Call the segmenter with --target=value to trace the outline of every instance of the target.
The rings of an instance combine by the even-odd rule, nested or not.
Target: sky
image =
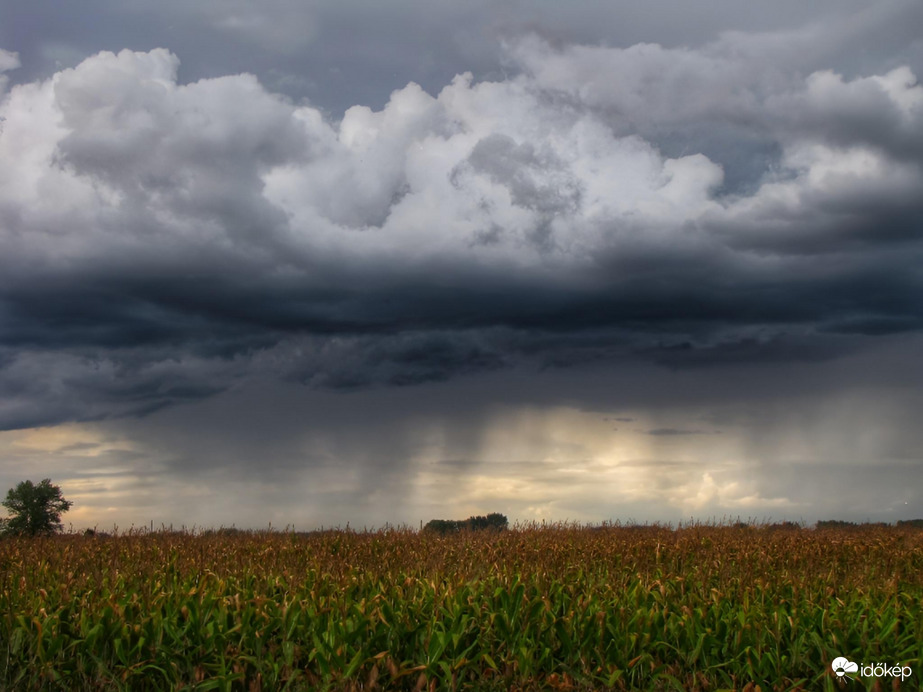
[[[381,527],[499,512],[516,522],[895,521],[923,516],[923,88],[923,5],[917,0],[596,1],[506,0],[259,0],[88,0],[78,3],[0,0],[0,488],[49,477],[75,505],[63,520],[72,527]]]

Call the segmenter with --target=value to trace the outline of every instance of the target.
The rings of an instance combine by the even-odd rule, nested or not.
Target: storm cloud
[[[790,46],[812,40],[805,31],[796,36],[728,34],[697,47],[552,45],[535,34],[509,40],[506,51],[517,72],[503,81],[478,81],[463,73],[432,95],[413,83],[393,92],[381,111],[354,105],[336,122],[311,105],[298,105],[246,73],[179,83],[179,58],[168,51],[99,53],[42,81],[14,86],[2,103],[0,218],[4,249],[0,299],[5,320],[3,379],[20,394],[3,426],[41,423],[20,410],[49,410],[49,423],[74,413],[46,405],[41,377],[31,386],[15,385],[33,361],[74,374],[57,379],[88,417],[139,411],[219,390],[282,349],[279,375],[323,386],[411,383],[519,363],[533,344],[542,362],[734,346],[760,355],[761,345],[799,334],[807,358],[826,333],[874,335],[920,329],[923,90],[909,66],[848,78],[828,68],[801,75]],[[728,128],[713,152],[668,156],[660,142],[674,131]],[[755,144],[774,153],[746,185],[725,179],[735,151]],[[16,68],[15,55],[4,53],[4,68]],[[345,358],[350,373],[335,372]]]
[[[719,444],[720,418],[740,381],[756,377],[755,399],[773,401],[770,372],[817,367],[826,388],[838,372],[850,393],[863,388],[866,375],[842,366],[891,352],[893,364],[874,361],[875,391],[891,391],[923,324],[923,44],[923,10],[917,2],[785,4],[784,13],[715,1],[699,19],[663,0],[653,9],[516,10],[516,4],[397,3],[392,10],[327,5],[167,3],[156,11],[119,8],[98,0],[82,11],[111,19],[79,31],[42,9],[5,8],[22,31],[3,37],[0,58],[0,431],[139,418],[159,420],[209,401],[240,401],[241,392],[304,390],[306,399],[457,387],[524,377],[550,382],[564,372],[584,383],[585,373],[686,373],[699,401],[714,400],[707,417],[650,414],[676,393],[658,384],[654,403],[639,384],[627,400],[585,387],[557,387],[555,396],[478,393],[483,406],[566,405],[635,422],[648,441]],[[720,473],[703,466],[694,492],[720,498]],[[469,466],[479,447],[457,443],[445,454]],[[772,416],[746,433],[754,448]],[[414,444],[394,439],[394,460]],[[412,17],[421,29],[401,45]]]

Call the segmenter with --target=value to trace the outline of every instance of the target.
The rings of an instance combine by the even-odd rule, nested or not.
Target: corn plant
[[[839,655],[908,666],[923,678],[923,533],[911,527],[815,530],[720,526],[587,528],[560,526],[524,526],[498,533],[462,532],[448,535],[392,529],[374,532],[333,531],[310,534],[143,532],[103,538],[71,535],[0,540],[0,689],[186,690],[450,690],[513,689],[788,690],[841,689],[829,663]],[[854,690],[875,682],[852,681]]]

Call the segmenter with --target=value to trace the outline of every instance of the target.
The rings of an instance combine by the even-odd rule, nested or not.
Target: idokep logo
[[[838,679],[852,679],[856,676],[866,678],[894,677],[899,678],[903,681],[912,675],[912,669],[908,666],[892,666],[884,663],[864,664],[858,664],[843,657],[838,657],[830,664]]]
[[[837,657],[832,663],[833,670],[837,677],[841,678],[850,673],[857,673],[859,668],[858,664],[850,661],[844,657]]]

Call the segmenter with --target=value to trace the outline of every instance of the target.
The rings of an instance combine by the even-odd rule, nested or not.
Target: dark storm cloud
[[[116,349],[81,353],[75,349],[58,348],[54,350],[20,350],[0,367],[0,385],[5,395],[0,402],[0,417],[4,429],[26,428],[77,420],[99,420],[120,415],[144,415],[164,407],[208,397],[230,386],[236,380],[238,368],[222,360],[199,358],[173,350],[166,352],[149,348],[136,350]]]
[[[328,84],[350,80],[325,71],[350,67],[323,63],[294,74],[294,60],[316,50],[333,57],[336,35],[367,32],[381,12],[236,2],[120,11],[129,38],[145,16],[156,34],[185,45],[187,29],[168,29],[187,20],[204,33],[259,47],[253,57],[257,76],[241,73],[223,48],[190,50],[190,68],[167,49],[99,54],[93,32],[69,34],[64,17],[6,8],[25,32],[0,53],[0,69],[15,79],[0,105],[0,321],[1,428],[144,414],[266,377],[339,390],[412,385],[507,368],[546,370],[599,362],[650,361],[674,368],[832,359],[862,349],[874,338],[918,331],[923,324],[923,203],[923,91],[911,25],[920,26],[923,12],[915,2],[884,3],[877,11],[822,4],[816,14],[790,3],[786,20],[743,18],[725,2],[713,4],[727,26],[664,27],[660,36],[605,40],[591,9],[570,19],[562,10],[542,9],[530,27],[505,6],[495,13],[440,3],[420,16],[434,28],[414,39],[432,51],[433,64],[407,68],[410,53],[372,43],[358,59],[398,70],[387,100],[372,89],[336,120],[328,108],[343,96],[328,90],[324,109],[297,100],[312,88],[281,88],[298,76]],[[469,56],[477,74],[465,74],[465,37],[491,47],[491,58]],[[442,19],[461,17],[448,52],[436,50]],[[420,6],[399,4],[381,30],[389,36]],[[72,69],[49,68],[53,46],[69,43]],[[843,58],[854,46],[868,46],[866,65]],[[644,27],[650,17],[625,6],[626,18]],[[896,33],[888,52],[877,43],[889,29]]]
[[[195,488],[231,483],[276,486],[282,525],[301,513],[314,513],[318,525],[370,516],[373,523],[427,520],[444,514],[448,502],[462,515],[495,510],[530,520],[542,506],[555,518],[670,520],[729,515],[802,519],[910,516],[902,502],[920,506],[911,478],[919,464],[920,431],[913,418],[919,407],[921,375],[914,366],[920,346],[919,334],[909,341],[897,336],[878,338],[864,351],[820,363],[781,361],[750,368],[668,370],[649,363],[625,361],[585,363],[567,370],[549,369],[539,374],[515,367],[411,387],[383,387],[335,392],[261,380],[183,407],[166,408],[142,419],[123,419],[98,426],[127,436],[161,464],[162,473]],[[202,499],[212,510],[207,522],[249,519],[258,527],[273,505],[255,510],[230,501],[225,498]],[[875,467],[900,483],[901,492],[871,483]],[[616,416],[635,420],[616,433],[603,418]],[[863,480],[866,501],[853,488],[852,477]],[[180,515],[188,518],[198,508],[184,508]],[[887,505],[900,496],[901,508]]]

